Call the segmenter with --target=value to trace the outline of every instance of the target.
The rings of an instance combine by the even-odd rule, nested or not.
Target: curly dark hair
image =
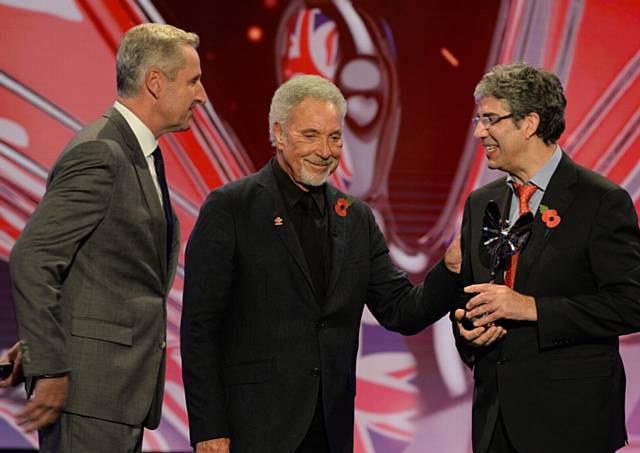
[[[524,63],[515,63],[513,64],[495,66],[483,77],[476,87],[474,94],[477,103],[483,97],[491,96],[506,102],[513,115],[513,119],[516,123],[532,112],[538,113],[540,121],[536,134],[544,140],[545,144],[555,143],[565,129],[564,113],[566,105],[566,100],[561,82],[557,76],[550,71],[540,68],[536,68]]]

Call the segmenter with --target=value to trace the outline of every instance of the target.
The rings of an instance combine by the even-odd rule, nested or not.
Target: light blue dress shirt
[[[550,181],[562,157],[562,149],[557,145],[555,151],[546,163],[526,184],[532,184],[538,187],[528,202],[531,211],[536,217],[542,199]],[[506,182],[508,187],[513,193],[510,209],[509,221],[509,225],[513,225],[520,215],[519,210],[519,206],[518,195],[513,186],[514,178],[508,174]]]

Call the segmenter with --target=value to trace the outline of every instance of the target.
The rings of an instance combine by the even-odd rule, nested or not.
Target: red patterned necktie
[[[529,201],[537,189],[537,186],[533,185],[524,185],[517,183],[514,180],[513,184],[519,199],[519,211],[520,215],[530,211],[529,206]],[[511,288],[513,288],[519,256],[519,251],[513,255],[505,273],[505,285]]]

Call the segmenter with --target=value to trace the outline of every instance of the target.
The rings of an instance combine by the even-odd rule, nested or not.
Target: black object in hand
[[[474,326],[473,323],[477,319],[476,317],[472,318],[468,318],[466,315],[466,309],[465,311],[465,315],[460,322],[462,326],[465,330],[472,330],[477,328],[477,326]]]
[[[466,305],[468,302],[475,294],[470,294],[460,290],[459,296],[460,302],[459,308],[464,310],[465,314],[460,321],[462,327],[466,330],[472,330],[477,327],[472,324],[477,318],[473,318],[471,319],[466,317],[467,310]]]
[[[4,379],[8,378],[13,370],[13,363],[3,363],[5,364],[0,364],[0,380],[4,380]]]
[[[486,207],[483,219],[483,231],[482,236],[483,242],[491,258],[490,271],[491,281],[495,281],[497,272],[504,271],[506,267],[507,259],[522,249],[526,243],[530,235],[533,221],[533,214],[529,212],[522,214],[511,228],[508,220],[502,218],[499,208],[495,201],[491,200]]]

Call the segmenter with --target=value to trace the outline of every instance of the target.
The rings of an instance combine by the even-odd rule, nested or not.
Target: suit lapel
[[[146,160],[136,137],[124,118],[115,108],[111,108],[103,115],[115,125],[121,134],[125,142],[139,182],[147,207],[151,214],[157,221],[153,222],[153,236],[155,240],[156,249],[163,276],[166,278],[167,274],[166,240],[167,228],[165,215],[161,204]]]
[[[293,258],[303,274],[307,282],[313,291],[313,285],[309,269],[305,258],[292,221],[288,216],[287,212],[270,163],[269,163],[259,172],[258,182],[263,188],[262,194],[264,198],[263,207],[263,211],[261,215],[271,226],[287,251]]]
[[[575,167],[571,160],[564,154],[557,168],[552,177],[541,201],[541,205],[545,205],[550,209],[555,209],[561,217],[568,209],[575,197],[575,192],[570,189],[577,182],[577,175]],[[525,283],[531,269],[550,238],[552,237],[554,230],[547,227],[541,219],[541,215],[538,211],[535,215],[531,235],[528,242],[519,259],[514,287],[519,288],[524,288],[523,284]]]
[[[343,262],[345,252],[346,240],[346,226],[349,217],[347,209],[347,216],[343,217],[338,216],[335,209],[338,198],[342,197],[347,199],[347,196],[341,193],[331,185],[327,184],[327,188],[326,192],[329,221],[329,226],[331,246],[331,259],[328,283],[326,295],[328,301],[336,285]]]
[[[177,267],[179,257],[180,245],[180,225],[179,220],[176,213],[174,209],[172,209],[172,213],[174,218],[174,223],[172,245],[171,253],[168,262],[168,268],[167,283],[166,288],[167,296],[170,289],[169,283],[173,282],[175,275]]]

